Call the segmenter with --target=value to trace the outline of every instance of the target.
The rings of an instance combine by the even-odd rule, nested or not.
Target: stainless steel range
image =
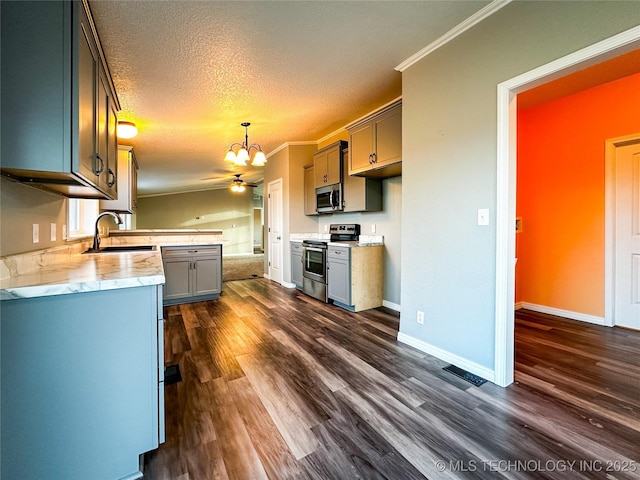
[[[302,257],[303,265],[303,292],[315,298],[324,302],[328,302],[327,291],[327,254],[328,242],[350,242],[357,241],[360,234],[360,224],[330,224],[330,240],[304,240],[302,244],[303,248],[303,253]]]

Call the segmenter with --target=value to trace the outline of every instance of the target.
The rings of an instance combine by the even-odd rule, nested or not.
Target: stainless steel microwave
[[[330,213],[343,210],[343,206],[342,183],[316,188],[316,209],[318,213]]]

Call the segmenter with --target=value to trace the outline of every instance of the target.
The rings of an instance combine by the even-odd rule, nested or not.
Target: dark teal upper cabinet
[[[112,199],[116,197],[117,156],[116,115],[120,107],[87,2],[61,2],[1,2],[1,57],[2,79],[1,105],[3,116],[1,131],[2,174],[19,181],[71,197]]]

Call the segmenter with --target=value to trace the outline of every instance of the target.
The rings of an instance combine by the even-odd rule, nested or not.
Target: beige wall
[[[289,237],[290,233],[305,232],[317,232],[317,218],[304,216],[304,172],[303,167],[313,161],[313,154],[317,149],[316,143],[300,145],[287,145],[269,158],[265,171],[264,183],[265,205],[265,272],[269,273],[268,266],[269,257],[268,226],[269,213],[267,196],[269,189],[269,183],[278,179],[282,179],[283,199],[283,236],[284,240],[283,257],[283,282],[291,284],[290,250]]]
[[[12,255],[51,247],[64,244],[62,237],[62,230],[67,220],[67,202],[66,198],[21,184],[13,182],[3,177],[0,180],[0,256]],[[39,224],[40,240],[36,245],[32,241],[32,224]],[[56,223],[57,241],[50,241],[50,223]]]
[[[173,229],[222,229],[224,241],[223,254],[253,253],[253,215],[252,188],[247,188],[243,193],[234,193],[227,189],[210,190],[148,197],[139,197],[136,219],[138,229],[160,228]]]
[[[497,85],[503,82],[637,25],[640,17],[640,2],[535,2],[519,1],[511,3],[403,72],[403,148],[401,333],[422,342],[434,351],[446,353],[490,370],[494,368],[495,353],[496,235],[495,229],[497,174]],[[489,227],[477,226],[477,210],[488,207],[490,223]],[[417,311],[424,311],[425,317],[423,326],[416,322]]]

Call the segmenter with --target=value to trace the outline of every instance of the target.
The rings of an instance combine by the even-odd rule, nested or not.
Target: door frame
[[[268,255],[266,274],[264,275],[271,280],[281,284],[284,282],[284,271],[283,267],[284,263],[284,242],[282,239],[280,243],[281,276],[280,281],[274,280],[271,275],[271,264],[273,252],[271,250],[271,232],[273,213],[273,204],[271,200],[271,191],[274,185],[279,184],[281,192],[280,217],[282,219],[282,223],[281,227],[284,234],[284,187],[283,189],[284,183],[282,177],[269,182],[267,185],[267,196],[268,212],[267,233]]]
[[[615,271],[616,249],[615,233],[616,217],[616,207],[615,203],[616,187],[616,148],[639,143],[640,143],[640,133],[605,140],[605,290],[604,305],[605,309],[604,326],[615,326]]]
[[[514,331],[515,277],[515,235],[517,140],[517,94],[590,66],[640,48],[640,25],[570,54],[501,83],[497,87],[497,166],[496,199],[496,271],[494,383],[504,387],[514,382]]]

